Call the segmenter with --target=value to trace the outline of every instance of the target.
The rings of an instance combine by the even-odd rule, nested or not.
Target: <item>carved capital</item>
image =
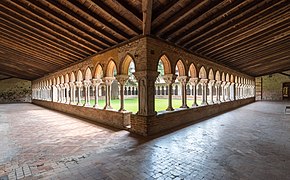
[[[83,82],[84,86],[87,87],[88,87],[92,84],[90,80],[86,80],[84,81]]]
[[[216,81],[214,80],[209,80],[209,85],[212,86],[214,85]]]
[[[111,85],[115,79],[115,77],[104,77],[103,80],[106,85]]]
[[[102,79],[92,79],[92,84],[94,87],[98,86],[103,82]]]
[[[83,83],[79,81],[77,81],[76,84],[76,86],[80,88],[81,87],[83,86]]]
[[[190,78],[189,81],[190,84],[194,86],[196,86],[198,84],[199,80],[198,78]]]
[[[163,76],[163,80],[164,80],[166,84],[171,84],[175,82],[177,76],[174,74],[167,74]]]
[[[208,79],[200,79],[200,83],[203,84],[207,84],[208,83]]]
[[[133,74],[138,81],[145,79],[150,81],[154,81],[155,83],[157,76],[158,78],[159,72],[153,71],[138,71],[134,73]]]
[[[117,75],[116,78],[118,82],[122,85],[126,85],[125,84],[129,78],[129,76],[127,75]]]
[[[186,76],[178,76],[177,78],[180,83],[184,85],[188,82],[189,78]]]

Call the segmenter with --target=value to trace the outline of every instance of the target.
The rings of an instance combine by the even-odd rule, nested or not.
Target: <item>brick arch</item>
[[[213,69],[212,68],[209,70],[208,79],[213,80],[215,79]]]
[[[76,73],[72,72],[70,74],[70,82],[75,82],[76,81],[75,74]]]
[[[64,76],[62,74],[60,77],[60,83],[63,84],[64,82]]]
[[[56,84],[60,84],[60,77],[58,76],[56,80]]]
[[[97,64],[94,69],[94,72],[93,76],[94,78],[99,79],[103,78],[104,74],[103,67],[102,68],[101,64]]]
[[[225,80],[226,82],[230,82],[230,77],[228,73],[226,73]]]
[[[136,64],[134,59],[132,55],[128,54],[123,58],[123,60],[121,62],[120,70],[121,74],[128,75],[129,67],[132,61],[134,64],[136,70]]]
[[[221,81],[221,75],[219,70],[217,70],[215,74],[215,80],[220,81]]]
[[[231,73],[230,78],[230,82],[233,83],[234,81],[234,77]]]
[[[225,73],[223,71],[222,73],[221,80],[225,82],[226,81],[225,77]]]
[[[114,70],[117,70],[117,67],[115,61],[111,59],[108,63],[106,67],[106,77],[114,77]],[[118,72],[117,73],[118,75]]]
[[[78,70],[77,73],[77,78],[76,78],[78,82],[84,81],[83,80],[83,74],[81,70]]]
[[[88,68],[85,70],[85,78],[83,79],[87,80],[91,80],[92,78],[92,72],[90,67],[86,67]]]
[[[68,83],[69,81],[69,76],[68,72],[65,76],[65,83]]]
[[[179,76],[185,76],[186,74],[185,66],[183,62],[181,61],[183,60],[178,60],[175,66],[178,70]]]
[[[191,63],[189,69],[189,73],[188,73],[190,77],[195,78],[197,78],[197,70],[195,65],[193,64],[195,63]]]
[[[168,58],[164,53],[159,59],[158,63],[157,63],[156,67],[158,67],[159,61],[161,61],[163,65],[164,69],[164,74],[171,74],[172,73],[170,60]]]
[[[207,79],[207,74],[206,70],[204,66],[201,66],[199,73],[199,78],[203,79]]]

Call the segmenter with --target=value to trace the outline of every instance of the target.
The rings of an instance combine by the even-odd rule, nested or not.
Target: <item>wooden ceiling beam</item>
[[[152,6],[153,0],[142,0],[142,4],[143,20],[143,35],[150,35],[151,33],[151,25],[152,21],[151,23],[152,13]]]
[[[43,32],[47,34],[56,38],[56,39],[61,41],[64,42],[70,46],[74,48],[79,47],[75,50],[80,51],[85,54],[89,54],[92,52],[84,48],[81,46],[77,46],[78,44],[69,40],[68,38],[64,37],[58,33],[57,33],[52,29],[43,26],[37,22],[35,22],[35,21],[23,16],[20,14],[16,12],[12,12],[14,11],[10,9],[6,9],[6,7],[3,7],[1,12],[6,15],[14,19],[18,19],[20,23],[30,24],[32,26],[38,29],[38,31]],[[70,44],[72,45],[69,45]]]
[[[58,1],[61,3],[59,3],[54,0],[49,0],[49,3],[63,10],[67,13],[74,17],[74,18],[79,19],[86,24],[91,25],[89,26],[94,27],[101,31],[102,29],[102,34],[106,35],[106,37],[112,37],[110,38],[116,42],[114,43],[119,43],[123,41],[124,40],[131,38],[131,36],[126,33],[118,28],[117,26],[111,23],[106,19],[105,19],[90,9],[87,8],[82,4],[78,1]],[[87,19],[84,18],[74,11],[73,12],[72,8],[77,9],[81,12],[95,21],[96,22],[91,22]],[[64,4],[68,3],[70,7],[66,7]],[[109,29],[112,33],[105,31],[105,29]],[[116,38],[117,34],[120,37]],[[98,24],[98,26],[95,25]]]
[[[235,1],[224,7],[222,10],[218,11],[212,15],[205,18],[201,20],[182,33],[176,36],[174,34],[170,35],[169,39],[176,43],[185,47],[190,43],[190,40],[194,38],[193,35],[199,32],[207,32],[205,31],[209,30],[218,23],[221,23],[228,20],[235,16],[239,14],[239,10],[238,9],[240,8],[242,12],[246,10],[254,5],[259,1],[257,0],[255,1]],[[207,26],[211,27],[206,29],[205,30],[201,30]],[[214,21],[218,21],[214,23],[213,24]],[[170,37],[175,37],[173,38]]]
[[[277,0],[278,2],[274,3],[274,1],[271,1],[271,3],[266,3],[266,1],[261,2],[261,3],[256,6],[251,8],[226,22],[219,25],[203,33],[199,33],[192,39],[190,44],[189,45],[191,50],[197,53],[199,53],[200,50],[205,49],[210,45],[218,41],[224,40],[227,37],[232,37],[231,35],[236,36],[232,34],[234,34],[240,32],[245,29],[246,29],[251,25],[259,23],[260,21],[272,19],[270,18],[274,16],[269,12],[273,12],[275,15],[275,12],[280,10],[280,8],[286,6],[281,1]]]
[[[167,17],[165,16],[168,15],[168,14],[172,9],[179,4],[180,0],[171,0],[173,1],[169,1],[165,6],[160,6],[160,7],[155,9],[152,13],[152,24],[153,26],[157,24],[155,23],[158,22],[162,19]]]
[[[193,12],[198,10],[196,9],[200,8],[200,6],[205,4],[209,2],[206,0],[196,0],[181,10],[170,17],[164,22],[158,26],[154,27],[152,30],[153,33],[162,38],[165,38],[166,40],[167,35],[173,33],[171,32],[175,32],[180,28],[172,28],[172,26],[173,26],[184,21],[185,17],[186,17]],[[214,1],[211,5],[210,7],[205,7],[207,8],[203,9],[203,12],[205,12],[209,10],[219,3],[216,1]],[[195,19],[200,15],[196,15],[190,18],[191,19]]]
[[[38,16],[44,18],[44,19],[48,19],[63,28],[80,36],[81,36],[87,41],[96,46],[99,50],[104,50],[102,49],[107,48],[111,45],[104,42],[107,41],[93,34],[89,31],[82,27],[77,26],[75,22],[76,21],[71,21],[63,16],[59,15],[54,11],[48,8],[42,4],[34,0],[27,2],[29,1],[18,0],[19,5],[21,2],[23,6]]]
[[[114,20],[114,21],[118,22],[118,24],[124,28],[125,28],[132,33],[136,35],[142,34],[141,33],[140,29],[129,21],[124,18],[123,17],[122,15],[118,14],[115,10],[108,6],[102,1],[98,0],[91,0],[100,12],[102,12],[107,15],[113,18]],[[150,2],[151,1],[152,4],[152,0],[147,0],[149,4]],[[71,1],[73,0],[69,0]]]
[[[25,72],[23,73],[16,72],[8,70],[10,68],[8,67],[0,66],[0,70],[1,74],[3,74],[14,78],[18,78],[27,80],[31,80],[38,77],[38,76],[33,75]]]
[[[139,11],[139,10],[127,3],[123,0],[114,0],[114,3],[116,3],[121,6],[125,9],[132,13],[133,15],[134,13],[134,16],[138,18],[140,23],[142,24],[142,19],[143,15],[142,17],[142,12]]]
[[[42,13],[40,13],[35,9],[36,7],[33,8],[31,3],[25,4],[22,3],[23,0],[11,0],[9,4],[11,8],[22,13],[22,15],[30,18],[42,25],[55,30],[53,31],[57,32],[64,37],[68,38],[73,42],[77,43],[83,47],[93,52],[98,51],[100,51],[102,48],[95,44],[90,41],[83,36],[66,28],[65,26],[62,26],[57,23],[53,22],[47,17]]]
[[[207,54],[209,58],[210,57],[213,56],[217,58],[224,57],[227,55],[233,54],[237,54],[239,52],[245,52],[245,50],[256,46],[257,47],[259,46],[257,45],[262,45],[266,42],[270,40],[274,37],[278,35],[278,36],[285,33],[289,33],[290,32],[285,32],[288,27],[289,27],[289,23],[284,24],[286,23],[281,22],[279,25],[280,26],[271,27],[271,28],[259,33],[259,34],[254,36],[252,35],[246,38],[241,42],[233,44],[230,46],[224,47],[227,49],[222,49],[219,51],[215,53],[214,52],[210,52]]]
[[[39,41],[32,38],[34,37],[28,37],[24,35],[21,35],[21,32],[17,31],[14,29],[9,28],[4,25],[0,28],[3,32],[2,33],[11,37],[15,37],[18,40],[37,50],[37,49],[45,55],[47,55],[53,58],[59,59],[62,61],[68,62],[71,63],[76,61],[67,55],[64,54],[60,51],[56,51],[48,46],[43,44],[42,42],[36,42]],[[8,30],[10,31],[7,31]]]
[[[233,39],[229,40],[225,40],[220,44],[217,46],[213,46],[209,47],[206,51],[203,51],[200,53],[209,55],[213,54],[218,51],[218,53],[220,53],[226,51],[228,52],[228,49],[226,48],[230,48],[238,46],[240,47],[241,43],[245,44],[245,42],[248,42],[252,40],[253,39],[258,39],[266,34],[270,34],[268,32],[273,30],[274,29],[278,26],[283,26],[284,23],[288,23],[287,22],[290,18],[290,16],[284,14],[274,19],[273,18],[273,23],[269,24],[264,24],[245,32],[240,34]]]

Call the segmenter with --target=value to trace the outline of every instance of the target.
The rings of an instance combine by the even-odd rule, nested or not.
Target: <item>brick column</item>
[[[119,75],[117,76],[116,77],[116,78],[120,85],[120,107],[119,111],[122,112],[122,111],[126,111],[124,107],[124,86],[127,81],[129,78],[129,76],[127,75]]]
[[[192,93],[194,100],[194,101],[192,105],[192,107],[197,107],[198,106],[197,103],[197,96],[196,89],[199,79],[197,78],[190,78],[189,81],[192,86],[193,91],[193,95]]]
[[[106,104],[104,108],[105,109],[114,109],[112,108],[110,102],[111,104],[111,85],[115,79],[115,77],[104,77],[103,80],[105,82],[106,86]]]
[[[166,110],[167,111],[172,111],[175,109],[172,106],[172,85],[175,81],[176,79],[176,75],[172,74],[167,74],[163,76],[163,78],[166,83],[168,87],[168,106]]]
[[[157,114],[155,110],[154,90],[155,84],[156,79],[159,73],[155,71],[137,71],[139,72],[135,72],[134,75],[136,78],[138,82],[138,87],[139,91],[138,95],[139,105],[137,115],[146,116],[151,116]]]

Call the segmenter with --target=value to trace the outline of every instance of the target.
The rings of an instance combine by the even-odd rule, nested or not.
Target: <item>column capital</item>
[[[208,83],[208,79],[200,79],[200,83],[203,84],[207,84]]]
[[[75,86],[75,82],[69,82],[69,86],[71,87]]]
[[[116,78],[118,82],[122,85],[126,85],[125,84],[129,78],[129,76],[127,75],[117,75]]]
[[[106,85],[111,85],[115,79],[115,77],[104,77],[103,80],[104,81]]]
[[[83,83],[79,81],[75,81],[77,82],[75,83],[77,87],[82,87]]]
[[[69,87],[69,83],[64,83],[64,87],[67,88]]]
[[[183,83],[181,84],[186,84],[189,80],[190,79],[186,76],[178,76],[177,78],[179,82]]]
[[[190,84],[193,85],[197,85],[199,81],[199,78],[190,78],[189,81]]]
[[[174,83],[177,77],[175,74],[164,74],[166,75],[162,76],[164,81],[165,81],[166,84],[170,84]]]
[[[216,81],[214,80],[209,80],[208,84],[211,86],[213,86]]]
[[[220,86],[222,83],[222,81],[217,81],[214,83],[218,86]]]
[[[92,84],[90,80],[84,80],[83,83],[84,86],[87,87],[88,87]]]
[[[96,78],[98,79],[92,79],[92,84],[94,87],[99,85],[103,82],[102,79]]]
[[[227,83],[228,82],[222,81],[221,86],[225,86]]]

